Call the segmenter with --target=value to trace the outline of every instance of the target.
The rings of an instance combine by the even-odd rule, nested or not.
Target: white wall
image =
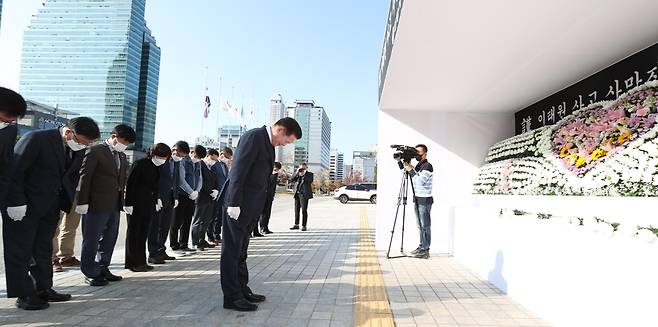
[[[505,113],[456,113],[402,110],[379,111],[378,166],[378,211],[376,245],[377,249],[387,249],[393,222],[402,174],[392,156],[394,151],[390,148],[390,144],[402,144],[412,146],[422,143],[428,146],[428,160],[434,165],[434,195],[435,203],[432,209],[432,252],[451,252],[450,218],[455,206],[469,201],[472,191],[472,184],[477,170],[491,145],[497,141],[513,135],[513,116]],[[405,234],[405,247],[409,252],[418,246],[418,236],[413,209],[413,203],[410,197],[408,204]],[[392,248],[399,252],[400,241],[396,236]]]
[[[655,281],[658,274],[658,246],[615,233],[611,237],[595,233],[582,226],[578,227],[554,219],[540,220],[530,216],[499,215],[499,210],[493,207],[466,206],[457,208],[455,212],[454,256],[477,274],[491,282],[527,308],[555,326],[581,327],[586,326],[609,327],[630,326],[637,327],[658,325],[655,316],[656,300],[658,285]],[[501,206],[514,206],[514,202],[494,199]],[[586,208],[590,205],[586,199],[581,205]],[[628,220],[636,218],[629,215]]]

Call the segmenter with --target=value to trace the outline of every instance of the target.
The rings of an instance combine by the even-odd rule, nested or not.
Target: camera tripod
[[[405,170],[403,170],[401,183],[400,184],[400,189],[397,201],[397,206],[395,214],[394,222],[392,227],[390,239],[388,249],[386,255],[387,259],[406,257],[403,250],[404,244],[404,234],[406,215],[406,211],[408,192],[409,185],[411,185],[412,195],[415,199],[415,192],[413,184],[411,179],[411,175]],[[401,238],[400,251],[401,255],[391,257],[390,254],[391,248],[400,208],[402,204],[402,231]]]

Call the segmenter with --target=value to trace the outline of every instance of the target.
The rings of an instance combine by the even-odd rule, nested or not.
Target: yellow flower
[[[569,153],[569,148],[570,150],[571,146],[570,144],[566,144],[560,151],[560,157],[562,158],[566,157]]]
[[[623,133],[618,137],[617,142],[618,144],[622,144],[626,142],[630,139],[631,133],[627,131]]]
[[[584,157],[579,155],[577,155],[577,159],[575,163],[576,168],[577,167],[581,167],[585,165],[586,163],[586,161]]]
[[[599,159],[607,154],[607,151],[603,150],[604,149],[596,148],[592,153],[590,157],[592,161],[594,161],[599,160]]]

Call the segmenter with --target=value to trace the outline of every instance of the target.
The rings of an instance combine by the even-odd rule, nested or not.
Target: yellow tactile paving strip
[[[369,326],[395,326],[383,278],[374,244],[374,236],[368,225],[368,217],[365,208],[361,208],[360,217],[359,240],[357,246],[356,285],[355,317],[354,321],[356,327]]]

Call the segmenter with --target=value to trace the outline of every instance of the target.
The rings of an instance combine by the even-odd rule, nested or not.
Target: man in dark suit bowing
[[[257,305],[253,302],[263,302],[266,296],[255,294],[248,286],[249,277],[246,262],[250,235],[262,212],[268,195],[269,178],[273,169],[274,157],[274,147],[290,144],[302,137],[301,127],[294,119],[287,117],[279,120],[271,128],[266,126],[248,131],[240,138],[229,174],[229,181],[224,190],[224,204],[227,213],[224,217],[222,235],[222,250],[220,263],[221,283],[224,296],[224,308],[233,309],[240,311],[256,311]]]
[[[58,302],[70,300],[72,295],[59,293],[53,290],[51,258],[52,252],[52,240],[59,218],[60,207],[70,206],[69,199],[66,189],[70,188],[70,180],[66,175],[73,163],[73,152],[80,151],[101,135],[98,127],[92,119],[85,117],[70,119],[68,125],[58,129],[38,130],[27,133],[16,143],[10,174],[10,179],[6,201],[7,210],[3,218],[3,237],[8,297],[17,297],[16,306],[28,310],[36,310],[48,308],[48,302]]]
[[[294,183],[295,213],[295,221],[294,226],[289,229],[294,230],[299,229],[300,209],[302,213],[302,231],[307,231],[308,211],[308,202],[313,196],[312,186],[313,180],[313,173],[309,171],[306,163],[301,163],[294,177],[290,181]]]
[[[0,208],[3,208],[9,177],[10,167],[13,156],[14,148],[16,141],[18,128],[14,122],[26,114],[27,105],[23,97],[19,94],[7,88],[0,87]]]

